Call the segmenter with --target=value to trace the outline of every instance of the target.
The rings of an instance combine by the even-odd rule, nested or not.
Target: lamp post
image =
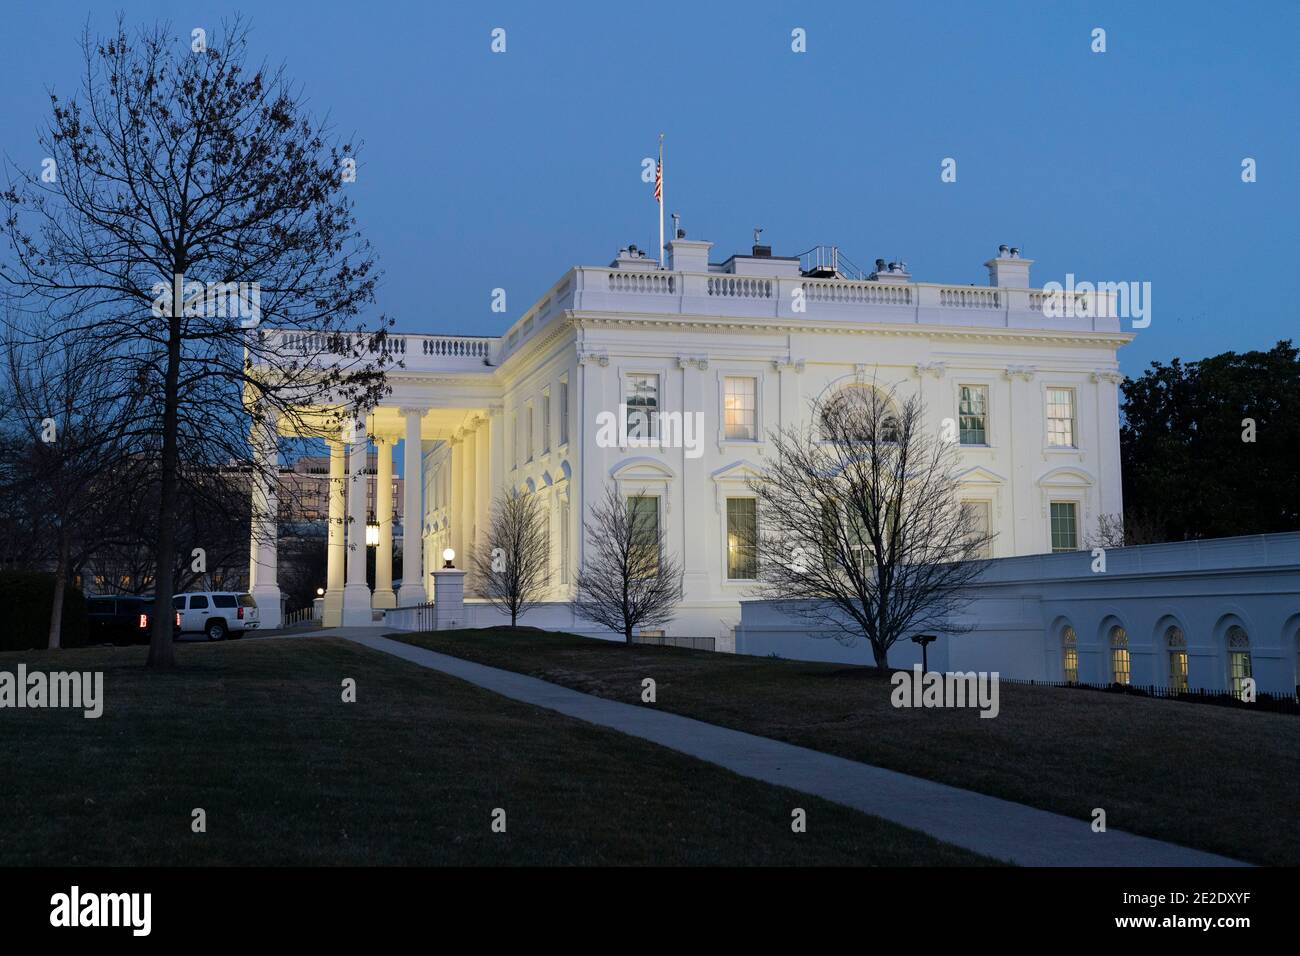
[[[928,672],[928,644],[937,640],[937,635],[923,634],[912,636],[911,640],[915,643],[919,644],[922,650],[923,660],[923,674]]]
[[[444,562],[443,569],[455,569],[454,563],[453,563],[456,553],[453,548],[448,547],[443,550],[442,555]]]

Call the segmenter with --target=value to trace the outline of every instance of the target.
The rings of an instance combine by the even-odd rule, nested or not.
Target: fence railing
[[[306,607],[300,609],[288,612],[284,617],[282,626],[289,627],[309,622],[315,620],[315,611],[314,607]]]
[[[1255,701],[1247,703],[1228,691],[1197,689],[1183,689],[1162,685],[1106,684],[1060,681],[1044,681],[999,677],[999,683],[1079,689],[1231,707],[1300,715],[1300,698],[1295,694],[1290,695],[1258,691]]]
[[[674,637],[664,636],[633,636],[633,644],[679,647],[698,650],[715,651],[716,637],[703,637],[681,636]]]

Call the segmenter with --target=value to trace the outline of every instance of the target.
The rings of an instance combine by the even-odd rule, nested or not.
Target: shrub
[[[5,623],[0,629],[0,651],[47,648],[50,617],[54,591],[54,574],[44,572],[0,570],[0,607],[6,608]],[[64,591],[61,642],[64,647],[85,645],[88,630],[85,598],[81,591],[69,584]]]

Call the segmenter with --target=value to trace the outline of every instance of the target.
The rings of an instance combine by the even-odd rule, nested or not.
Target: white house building
[[[1121,513],[1117,350],[1131,339],[1102,296],[1080,296],[1064,318],[1048,314],[1045,292],[1030,287],[1030,261],[1004,246],[987,262],[988,286],[915,283],[902,264],[879,264],[869,276],[850,269],[834,250],[819,248],[801,257],[776,257],[764,246],[712,263],[709,242],[676,238],[663,266],[631,247],[605,267],[572,267],[499,337],[397,334],[387,344],[405,366],[389,370],[390,400],[331,444],[330,540],[325,624],[370,623],[375,611],[428,601],[442,549],[453,548],[461,569],[485,533],[492,499],[505,488],[541,496],[549,516],[552,617],[570,599],[584,550],[583,517],[610,484],[660,524],[684,569],[684,600],[668,634],[717,637],[727,647],[753,584],[754,501],[747,483],[770,450],[768,430],[810,420],[810,404],[865,378],[904,395],[919,394],[936,426],[950,418],[960,440],[960,495],[994,533],[993,557],[1078,549],[1101,515]],[[381,509],[378,583],[373,593],[365,582],[365,547],[347,549],[347,528],[365,529],[365,494],[348,495],[344,455],[358,475],[372,446],[378,450],[379,486],[392,480],[393,453],[400,444],[405,469],[404,509],[412,530],[423,516],[423,552],[408,546],[400,592],[391,587],[392,516]],[[274,537],[252,542],[252,589],[261,607],[279,608]],[[650,420],[654,448],[610,439],[609,424],[633,419],[632,437]],[[287,352],[306,345],[304,334],[269,331]],[[259,512],[273,513],[264,493],[254,497]]]

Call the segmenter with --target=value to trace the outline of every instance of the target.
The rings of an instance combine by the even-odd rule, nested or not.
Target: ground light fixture
[[[928,673],[928,644],[937,640],[937,635],[927,634],[918,634],[911,638],[912,642],[919,644],[922,650],[923,660],[922,664],[923,668],[923,673]]]
[[[444,562],[443,569],[455,569],[454,563],[453,563],[456,553],[452,548],[448,547],[443,550],[442,555]]]

